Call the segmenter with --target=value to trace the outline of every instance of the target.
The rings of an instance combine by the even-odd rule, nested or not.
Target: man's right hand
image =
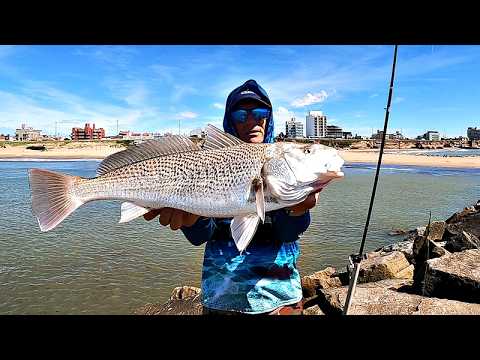
[[[182,210],[170,208],[166,207],[167,208],[156,209],[152,210],[147,213],[143,215],[145,220],[149,221],[153,219],[159,214],[159,223],[165,226],[171,225],[170,226],[172,230],[178,230],[181,226],[185,226],[189,227],[193,225],[197,221],[200,216],[186,212]]]

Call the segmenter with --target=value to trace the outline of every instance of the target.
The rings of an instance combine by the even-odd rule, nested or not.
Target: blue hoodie
[[[233,311],[252,314],[267,313],[281,306],[297,303],[302,299],[301,279],[296,265],[300,251],[298,241],[299,237],[310,225],[310,215],[308,211],[303,215],[295,217],[288,215],[284,209],[266,213],[265,223],[260,223],[252,240],[243,253],[239,253],[231,236],[230,227],[231,218],[226,219],[212,218],[200,218],[192,227],[182,227],[181,230],[190,242],[196,246],[206,243],[202,274],[202,305],[208,308],[225,311]],[[249,80],[231,92],[227,99],[223,125],[226,132],[237,136],[229,115],[232,107],[245,95],[245,91],[253,91],[256,98],[271,107],[271,103],[265,91],[253,80]],[[273,131],[274,127],[273,115],[267,120],[264,143],[272,143],[274,139]]]

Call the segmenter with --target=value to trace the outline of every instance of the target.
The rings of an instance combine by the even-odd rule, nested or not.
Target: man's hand
[[[167,208],[155,209],[143,215],[145,220],[149,221],[153,219],[159,214],[159,223],[165,226],[171,225],[170,226],[172,230],[178,230],[181,226],[185,226],[189,227],[193,225],[197,221],[200,216],[186,212],[182,210],[165,207]]]
[[[319,191],[311,194],[302,202],[292,207],[291,207],[287,209],[291,210],[290,215],[293,216],[300,216],[306,213],[306,211],[312,208],[316,205],[316,203],[318,200],[319,193],[321,189]]]

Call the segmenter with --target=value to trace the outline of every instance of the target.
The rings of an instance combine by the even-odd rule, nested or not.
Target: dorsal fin
[[[100,164],[97,170],[97,176],[103,175],[114,170],[133,163],[157,157],[178,153],[200,150],[200,147],[191,141],[188,137],[177,135],[170,136],[166,136],[160,140],[149,140],[138,145],[132,145],[125,150],[113,154],[105,158]]]
[[[204,143],[202,147],[204,149],[223,149],[223,148],[237,145],[245,143],[243,141],[230,134],[224,132],[209,123],[206,128],[206,138]]]

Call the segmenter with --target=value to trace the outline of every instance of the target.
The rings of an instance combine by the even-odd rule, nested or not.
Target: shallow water
[[[148,222],[138,219],[126,224],[118,224],[120,202],[113,201],[89,203],[80,208],[53,231],[41,233],[30,209],[30,194],[26,170],[35,167],[89,177],[94,176],[98,161],[13,161],[0,163],[0,273],[0,314],[130,314],[143,304],[165,302],[176,285],[200,285],[203,246],[195,247],[188,242],[179,231],[175,232],[161,226],[156,221]],[[432,219],[445,219],[454,212],[474,203],[480,198],[479,169],[442,169],[407,166],[384,166],[382,170],[367,238],[366,252],[403,238],[389,236],[388,232],[395,228],[409,229],[424,225],[428,220],[428,211],[432,210]],[[344,270],[349,255],[358,251],[366,218],[374,176],[375,166],[364,164],[346,166],[344,179],[331,184],[321,192],[318,206],[312,210],[312,223],[301,239],[301,256],[298,264],[302,274],[307,274],[330,265]]]

